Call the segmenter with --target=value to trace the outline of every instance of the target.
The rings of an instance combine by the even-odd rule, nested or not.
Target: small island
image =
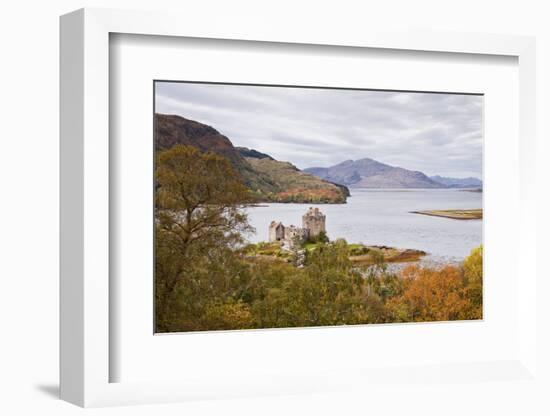
[[[483,218],[483,209],[472,209],[464,210],[456,209],[454,210],[434,210],[414,211],[410,213],[441,217],[459,220],[477,220]]]
[[[246,245],[242,251],[245,256],[268,261],[274,261],[295,262],[296,257],[301,258],[316,250],[322,249],[324,245],[331,244],[326,232],[325,222],[326,216],[317,208],[312,207],[302,216],[302,228],[292,225],[286,226],[280,222],[272,221],[269,226],[269,241]],[[342,238],[336,241],[341,244],[346,243],[348,258],[356,266],[367,266],[382,263],[406,263],[418,261],[428,253],[420,250],[410,249],[403,249],[385,246],[367,245],[360,243],[347,243]]]

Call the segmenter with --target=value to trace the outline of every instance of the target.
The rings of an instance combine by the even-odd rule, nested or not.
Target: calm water
[[[352,195],[346,204],[337,205],[287,204],[271,204],[267,206],[248,208],[250,224],[256,228],[256,233],[248,238],[251,242],[268,241],[268,225],[273,220],[282,221],[284,225],[301,225],[301,217],[309,206],[317,206],[326,216],[327,233],[331,239],[343,238],[352,243],[363,243],[369,245],[384,245],[402,248],[420,249],[430,253],[425,261],[442,262],[450,262],[461,261],[475,247],[482,243],[482,220],[456,220],[410,213],[410,211],[441,209],[473,209],[482,207],[482,193],[447,189],[441,190],[395,190],[351,189]]]

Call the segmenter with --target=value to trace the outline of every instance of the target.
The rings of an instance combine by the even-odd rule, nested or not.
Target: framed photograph
[[[366,30],[360,37],[319,31],[278,30],[274,25],[235,34],[229,23],[208,30],[195,21],[182,27],[177,15],[86,9],[61,17],[61,397],[81,407],[285,394],[384,389],[380,383],[403,389],[420,382],[426,389],[460,380],[473,388],[492,383],[537,383],[535,230],[532,178],[534,174],[535,54],[533,38],[472,34],[384,33]]]
[[[483,94],[438,93],[263,85],[154,81],[155,200],[155,333],[470,320],[483,319],[482,170]]]

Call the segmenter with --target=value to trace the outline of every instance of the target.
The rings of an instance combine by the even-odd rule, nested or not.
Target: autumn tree
[[[157,330],[172,330],[173,324],[181,331],[182,319],[189,317],[189,324],[196,321],[196,317],[205,311],[205,299],[216,298],[219,294],[230,295],[231,275],[238,275],[241,266],[231,253],[232,249],[241,242],[243,233],[251,231],[246,215],[241,208],[249,199],[249,193],[227,159],[211,153],[203,153],[193,147],[177,145],[168,150],[160,152],[157,156],[155,174],[156,185],[155,202],[155,281]]]
[[[364,280],[361,274],[353,265],[349,259],[347,244],[344,240],[339,240],[329,244],[320,244],[307,255],[305,266],[301,269],[286,265],[286,273],[276,285],[266,288],[264,296],[256,300],[253,304],[253,310],[259,327],[287,327],[354,324],[377,322],[378,316],[378,308],[383,307],[380,303],[376,303],[371,299],[365,299],[363,290]]]
[[[463,264],[463,268],[465,283],[465,293],[471,304],[468,314],[467,319],[482,319],[483,293],[483,246],[480,247],[473,249],[470,255],[465,260]]]
[[[395,321],[406,322],[438,321],[467,319],[468,301],[464,295],[464,281],[459,267],[447,266],[440,269],[425,268],[414,265],[406,267],[402,272],[404,289],[402,294],[388,301],[388,306],[392,309]]]

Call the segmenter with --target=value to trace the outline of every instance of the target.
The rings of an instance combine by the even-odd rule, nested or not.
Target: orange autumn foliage
[[[479,318],[471,316],[471,309],[470,301],[466,295],[464,278],[460,268],[452,266],[448,266],[439,269],[424,268],[414,265],[406,268],[401,272],[404,280],[404,286],[402,294],[389,300],[388,306],[396,321],[409,322],[442,321],[451,320],[474,319]]]

